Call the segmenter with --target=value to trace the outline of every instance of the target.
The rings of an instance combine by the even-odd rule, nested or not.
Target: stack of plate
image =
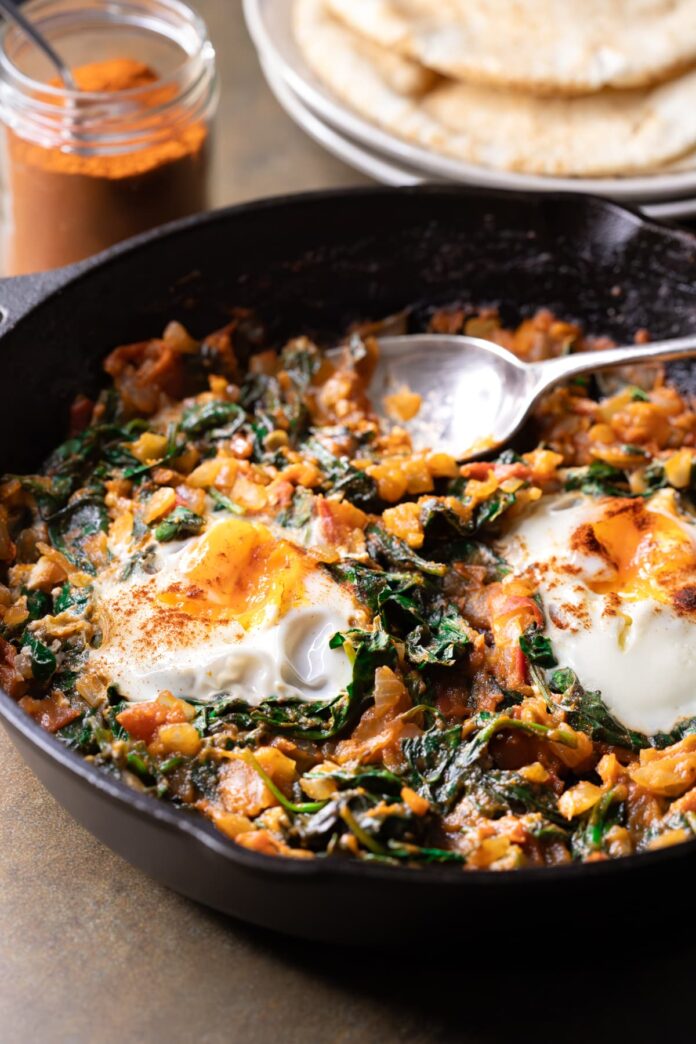
[[[445,180],[492,188],[545,191],[581,191],[599,194],[640,207],[644,213],[656,218],[675,219],[696,217],[696,169],[679,169],[678,163],[672,170],[617,177],[570,177],[520,173],[466,162],[407,140],[369,120],[345,103],[313,72],[298,45],[293,30],[293,0],[244,0],[245,17],[267,81],[280,104],[303,130],[326,149],[354,168],[383,183],[394,185],[415,185],[425,181]]]

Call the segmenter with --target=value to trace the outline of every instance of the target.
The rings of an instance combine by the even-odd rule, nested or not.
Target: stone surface
[[[571,907],[540,919],[539,935],[547,941],[547,957],[531,957],[515,932],[514,910],[510,913],[511,938],[492,942],[499,956],[480,960],[478,939],[452,939],[452,953],[373,954],[300,943],[240,925],[168,892],[119,859],[71,819],[28,771],[0,729],[0,1039],[3,1044],[34,1042],[90,1044],[199,1042],[380,1044],[441,1042],[574,1041],[629,1039],[635,1044],[662,1039],[674,1044],[694,1039],[688,1028],[693,928],[683,924],[680,943],[638,945],[612,934],[610,912],[604,927]],[[264,85],[242,22],[240,0],[197,0],[217,44],[223,86],[214,197],[217,205],[257,196],[324,186],[356,184],[362,179],[315,147],[283,114]]]

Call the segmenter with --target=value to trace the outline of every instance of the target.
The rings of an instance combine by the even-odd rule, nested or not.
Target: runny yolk
[[[605,571],[601,578],[594,579],[584,578],[586,584],[598,594],[617,593],[631,600],[650,598],[663,603],[670,602],[674,591],[693,575],[696,568],[696,545],[679,521],[667,514],[646,508],[645,504],[640,500],[613,499],[605,508],[600,517],[576,530],[571,539],[573,548],[581,553],[600,557],[605,561],[610,575]]]
[[[305,579],[314,566],[308,555],[287,541],[278,538],[264,525],[237,519],[230,519],[214,524],[192,547],[188,555],[183,582],[177,583],[158,595],[160,601],[191,616],[212,620],[237,621],[245,630],[278,620],[291,608],[306,602]]]

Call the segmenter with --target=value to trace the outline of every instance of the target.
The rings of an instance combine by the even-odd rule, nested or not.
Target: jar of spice
[[[78,91],[66,90],[29,40],[14,26],[6,27],[0,39],[0,117],[5,125],[4,160],[3,272],[12,275],[39,271],[76,261],[150,227],[206,209],[212,121],[217,102],[215,55],[202,19],[178,0],[31,0],[22,8],[70,66]]]

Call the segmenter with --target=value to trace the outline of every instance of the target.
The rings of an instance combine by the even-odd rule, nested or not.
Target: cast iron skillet
[[[0,347],[0,472],[32,469],[64,436],[67,406],[76,392],[92,389],[99,379],[101,357],[114,345],[158,334],[169,319],[178,318],[201,335],[223,321],[230,304],[256,307],[278,338],[311,330],[329,336],[359,317],[381,318],[412,303],[498,302],[510,319],[543,305],[584,322],[588,329],[626,339],[643,325],[656,337],[686,334],[696,325],[696,238],[650,223],[630,211],[593,197],[484,193],[446,186],[409,190],[373,189],[305,195],[234,207],[157,230],[81,264],[47,275],[0,282],[0,304],[5,310]],[[199,818],[138,793],[97,770],[36,725],[1,691],[0,714],[12,739],[38,777],[79,821],[117,852],[165,884],[197,900],[251,922],[296,935],[339,942],[406,942],[444,934],[476,944],[482,933],[504,932],[508,942],[525,939],[553,911],[580,921],[586,934],[595,915],[602,930],[639,910],[645,925],[652,904],[663,909],[665,888],[675,909],[696,873],[696,841],[621,861],[498,874],[444,869],[413,870],[354,862],[274,859],[240,849]],[[688,368],[675,375],[688,383]]]

